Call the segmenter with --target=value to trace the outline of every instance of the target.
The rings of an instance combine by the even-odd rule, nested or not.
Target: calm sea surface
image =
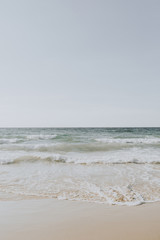
[[[13,129],[0,129],[0,200],[16,200],[32,198],[51,198],[114,204],[125,205],[135,205],[148,202],[160,201],[160,128],[58,128],[31,128]]]

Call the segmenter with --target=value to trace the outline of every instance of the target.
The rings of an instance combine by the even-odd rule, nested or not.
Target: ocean
[[[3,201],[27,199],[40,199],[49,198],[62,199],[76,201],[82,201],[104,203],[115,205],[137,205],[149,202],[160,201],[160,128],[0,128],[0,200]]]

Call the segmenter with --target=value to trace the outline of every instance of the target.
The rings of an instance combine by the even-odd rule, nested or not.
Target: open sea
[[[5,128],[0,128],[0,200],[12,200],[50,198],[92,202],[120,205],[136,205],[149,202],[160,201],[160,128]]]

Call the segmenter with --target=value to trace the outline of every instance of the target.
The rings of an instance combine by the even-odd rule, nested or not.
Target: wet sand
[[[110,206],[103,204],[99,204],[80,202],[49,200],[24,200],[20,201],[0,201],[0,239],[5,240],[26,240],[30,239],[45,240],[105,240],[107,239],[112,240],[160,240],[160,203],[153,203],[136,206],[126,207],[128,206]]]

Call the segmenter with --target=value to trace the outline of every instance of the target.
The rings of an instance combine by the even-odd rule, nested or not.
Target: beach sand
[[[27,239],[50,240],[92,240],[102,239],[117,240],[160,240],[160,203],[153,203],[136,206],[109,206],[105,204],[100,204],[59,200],[33,200],[11,201],[0,201],[0,239],[3,240],[29,240]]]

